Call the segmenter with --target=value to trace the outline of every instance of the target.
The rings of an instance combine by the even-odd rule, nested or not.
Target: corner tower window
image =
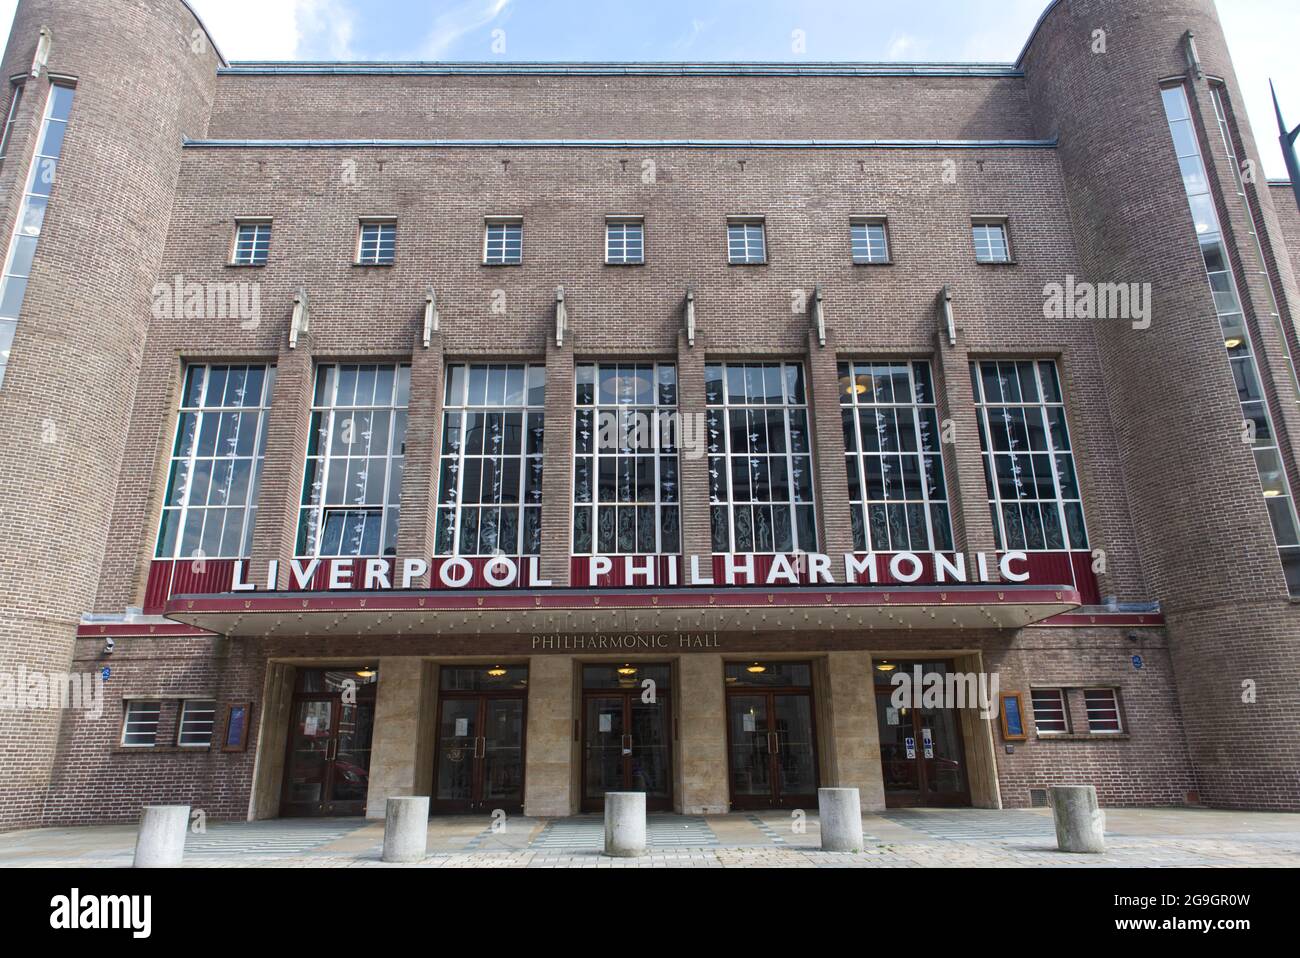
[[[4,378],[16,327],[25,298],[26,290],[54,183],[74,96],[73,88],[66,86],[52,85],[47,99],[38,140],[6,255],[3,273],[0,283],[0,385]]]
[[[1257,364],[1252,334],[1246,322],[1230,257],[1225,243],[1185,89],[1179,85],[1162,90],[1163,103],[1213,301],[1237,393],[1243,421],[1253,427],[1253,456],[1290,595],[1300,597],[1300,521],[1297,517],[1293,493],[1281,453],[1262,378]]]

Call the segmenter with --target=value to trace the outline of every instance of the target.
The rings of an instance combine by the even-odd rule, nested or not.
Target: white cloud
[[[436,16],[433,21],[433,26],[423,46],[423,55],[430,60],[441,60],[463,37],[491,23],[506,10],[512,0],[463,0]],[[484,50],[484,60],[488,51]]]
[[[1244,103],[1235,105],[1246,108],[1266,175],[1285,179],[1286,174],[1269,87],[1270,77],[1275,84],[1285,119],[1291,128],[1300,125],[1300,58],[1295,57],[1295,38],[1300,32],[1300,5],[1279,3],[1275,0],[1233,0],[1216,4],[1228,44]]]
[[[717,22],[716,18],[707,20],[691,19],[690,30],[673,42],[673,50],[683,51],[692,47],[700,36]]]
[[[888,50],[885,57],[886,61],[906,61],[916,59],[918,47],[917,39],[911,35],[903,34],[894,34],[891,38]]]
[[[354,57],[350,46],[355,16],[343,0],[190,0],[226,57],[232,60],[347,59]]]

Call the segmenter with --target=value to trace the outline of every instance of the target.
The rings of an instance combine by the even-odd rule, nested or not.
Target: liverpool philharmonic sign
[[[621,580],[627,587],[814,586],[825,584],[892,585],[959,583],[1029,583],[1031,576],[1026,552],[1011,551],[999,554],[895,553],[845,554],[839,564],[826,554],[767,555],[737,554],[686,557],[681,573],[674,556],[581,556],[574,561],[586,563],[591,583],[615,572],[615,563],[622,563]],[[422,558],[332,558],[294,559],[288,563],[290,590],[307,591],[323,588],[333,591],[410,590],[425,576],[431,574],[433,588],[549,588],[553,582],[541,577],[539,557],[519,559],[501,556],[483,558],[439,557],[432,562]],[[246,563],[238,560],[234,565],[231,592],[276,591],[281,562],[269,561],[262,584],[247,579]]]

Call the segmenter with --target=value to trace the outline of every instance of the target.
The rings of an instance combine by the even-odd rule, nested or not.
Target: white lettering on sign
[[[1011,551],[993,555],[980,552],[972,555],[916,552],[844,554],[842,576],[838,580],[833,573],[831,556],[815,553],[758,555],[745,553],[714,556],[685,555],[687,586],[715,586],[714,562],[720,560],[722,584],[729,586],[869,585],[874,586],[956,583],[1029,583],[1033,577],[1027,552]],[[413,589],[434,565],[425,558],[321,558],[296,558],[290,561],[290,590],[311,591],[325,562],[327,587],[330,591]],[[449,590],[470,587],[477,577],[490,588],[508,588],[520,584],[533,590],[552,587],[552,581],[541,578],[540,557],[529,556],[526,562],[503,555],[474,560],[453,556],[437,559],[436,583]],[[597,586],[620,570],[626,586],[671,588],[679,585],[676,556],[638,555],[586,556],[588,582]],[[264,586],[252,580],[245,560],[233,561],[230,592],[276,591],[280,561],[268,562]],[[1040,581],[1042,586],[1071,586],[1068,581]]]

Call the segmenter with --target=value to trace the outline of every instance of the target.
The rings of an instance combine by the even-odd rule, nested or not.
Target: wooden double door
[[[453,692],[443,691],[440,696],[435,789],[431,808],[441,812],[517,812],[522,810],[525,762],[526,692]]]
[[[301,675],[292,703],[281,807],[281,814],[287,817],[358,816],[365,815],[375,710],[375,685],[354,679],[347,672],[316,670]]]
[[[584,811],[602,811],[606,792],[635,791],[645,792],[647,811],[664,811],[672,808],[672,734],[671,669],[667,666],[637,664],[618,667],[603,665],[584,666],[584,687],[581,720],[583,789],[581,806]]]
[[[895,688],[882,682],[877,671],[876,701],[886,807],[933,806],[970,806],[970,793],[959,709],[952,707],[923,707],[915,702],[895,704],[892,700]],[[936,673],[942,675],[952,670],[952,663],[939,661],[898,663],[896,668],[913,675],[918,667],[921,675]]]

